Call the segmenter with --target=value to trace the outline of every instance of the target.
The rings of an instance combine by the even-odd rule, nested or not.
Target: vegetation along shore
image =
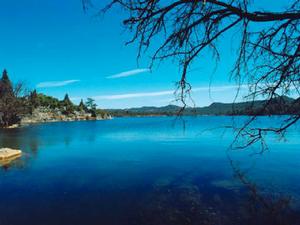
[[[300,99],[294,99],[289,97],[283,96],[275,98],[271,101],[260,100],[236,103],[214,103],[205,107],[188,107],[181,112],[182,107],[175,105],[169,105],[161,107],[146,107],[122,109],[99,109],[93,99],[89,98],[84,102],[82,99],[78,105],[72,102],[67,93],[62,100],[40,93],[35,90],[31,91],[25,91],[24,85],[20,83],[13,85],[9,78],[6,70],[4,70],[0,82],[0,128],[15,128],[22,125],[47,122],[70,121],[93,120],[111,119],[112,117],[137,116],[177,116],[179,111],[183,115],[292,115],[297,114],[300,110]]]
[[[98,108],[93,99],[89,98],[84,103],[81,99],[80,105],[75,105],[69,98],[67,93],[62,101],[56,98],[39,93],[35,90],[31,91],[27,91],[22,83],[13,84],[10,80],[7,72],[5,69],[2,74],[2,78],[0,80],[0,128],[15,128],[21,125],[28,124],[46,122],[66,121],[89,120],[95,120],[110,119],[111,117],[107,112]]]

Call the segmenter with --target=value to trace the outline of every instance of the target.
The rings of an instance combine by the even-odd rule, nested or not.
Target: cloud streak
[[[166,95],[170,95],[174,93],[174,91],[162,91],[158,92],[150,92],[132,93],[123,94],[113,95],[108,95],[94,96],[93,98],[96,100],[112,100],[125,99],[134,98],[147,97],[162,96]]]
[[[121,94],[111,95],[105,95],[93,96],[92,98],[96,100],[114,100],[129,99],[133,98],[150,97],[165,96],[169,96],[174,94],[174,90],[165,90],[163,91],[148,92],[130,93]],[[224,86],[206,87],[196,87],[192,89],[192,93],[206,91],[216,92],[220,92],[239,88],[244,89],[248,87],[247,85],[242,85],[240,86],[234,85],[230,86]]]
[[[137,69],[123,72],[113,75],[106,77],[107,79],[111,79],[122,78],[132,76],[143,73],[150,72],[150,69],[148,68],[144,68],[142,69]]]
[[[244,89],[248,88],[248,85],[229,85],[225,86],[218,86],[204,87],[200,87],[192,88],[192,92],[208,91],[215,92],[220,92],[228,90],[236,89],[241,88],[239,89]]]
[[[38,84],[37,83],[37,88],[41,88],[56,87],[60,87],[68,85],[74,83],[81,81],[79,80],[66,80],[64,81],[52,81],[42,82]]]

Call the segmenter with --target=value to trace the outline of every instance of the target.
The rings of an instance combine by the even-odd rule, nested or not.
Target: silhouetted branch
[[[299,97],[300,69],[300,0],[295,0],[288,3],[286,8],[278,12],[267,11],[263,10],[255,11],[255,4],[247,0],[179,0],[173,1],[151,0],[112,0],[101,12],[105,12],[115,6],[119,6],[128,12],[128,17],[123,20],[123,24],[132,33],[132,37],[126,44],[138,42],[138,58],[153,45],[155,51],[152,55],[151,66],[157,61],[170,59],[177,60],[181,69],[181,77],[177,84],[176,99],[181,102],[183,106],[181,112],[187,107],[186,99],[190,97],[192,87],[188,80],[188,72],[193,63],[199,61],[205,61],[200,55],[209,50],[217,62],[220,58],[218,41],[227,33],[232,34],[239,30],[239,40],[235,46],[237,50],[236,60],[231,76],[240,85],[242,81],[248,81],[249,91],[248,99],[266,98],[267,102],[263,109],[267,109],[272,100],[279,96],[288,95]],[[282,133],[283,129],[290,127],[293,123],[270,129],[258,129],[254,134],[252,130],[238,133],[249,137],[249,144],[255,143],[267,132]],[[259,115],[260,112],[253,111],[252,114]],[[90,1],[86,0],[85,5],[90,5]],[[249,127],[245,126],[244,131]]]

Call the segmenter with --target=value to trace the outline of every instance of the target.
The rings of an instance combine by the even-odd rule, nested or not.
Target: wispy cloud
[[[143,73],[150,72],[150,69],[148,68],[143,68],[141,69],[137,69],[123,72],[116,74],[106,77],[108,79],[113,79],[127,77],[132,76]]]
[[[108,95],[94,96],[93,98],[97,100],[110,100],[125,99],[134,98],[147,97],[162,96],[166,95],[170,95],[175,92],[173,91],[162,91],[158,92],[150,92],[132,93],[123,94],[113,95]]]
[[[59,87],[68,85],[74,83],[81,81],[79,80],[67,80],[63,81],[52,81],[42,82],[38,84],[37,83],[37,88],[55,87]]]
[[[111,95],[105,95],[93,96],[92,98],[96,100],[113,100],[128,99],[132,98],[149,97],[165,96],[169,96],[174,94],[174,90],[163,90],[165,91],[146,92],[130,93]],[[192,92],[210,91],[215,92],[220,92],[228,90],[233,90],[238,88],[239,86],[231,85],[233,86],[223,86],[205,87],[196,87],[192,89]],[[248,87],[245,85],[241,85],[240,88],[244,89],[244,88]]]
[[[248,88],[248,85],[226,85],[222,86],[218,86],[204,87],[200,87],[192,88],[192,92],[208,91],[215,92],[220,92],[228,90],[240,89],[244,89]]]

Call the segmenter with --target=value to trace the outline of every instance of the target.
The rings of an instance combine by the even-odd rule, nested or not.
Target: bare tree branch
[[[190,98],[192,86],[188,81],[188,72],[193,63],[206,60],[200,56],[210,51],[217,62],[220,56],[218,42],[226,33],[233,34],[239,30],[239,40],[236,44],[237,53],[235,65],[229,77],[234,78],[238,84],[246,80],[249,85],[249,94],[246,98],[254,100],[264,98],[268,100],[263,108],[264,110],[268,108],[273,99],[283,95],[292,95],[299,98],[300,72],[300,0],[295,0],[288,3],[286,8],[281,11],[275,12],[263,10],[248,10],[256,7],[254,2],[247,0],[178,0],[174,1],[152,0],[112,0],[101,12],[105,12],[115,6],[119,6],[128,12],[128,17],[123,20],[124,24],[132,34],[132,38],[126,44],[138,42],[138,58],[152,46],[156,46],[152,55],[151,66],[156,62],[169,59],[177,60],[181,69],[181,78],[177,84],[178,88],[176,92],[177,98],[182,104],[184,110],[187,105],[186,98]],[[255,120],[255,116],[238,132],[238,136],[248,135],[250,144],[256,143],[261,138],[263,133],[273,132],[282,134],[283,131],[298,121],[299,113],[281,126],[268,129],[247,129],[250,123]],[[86,6],[91,4],[89,0],[84,0]]]

